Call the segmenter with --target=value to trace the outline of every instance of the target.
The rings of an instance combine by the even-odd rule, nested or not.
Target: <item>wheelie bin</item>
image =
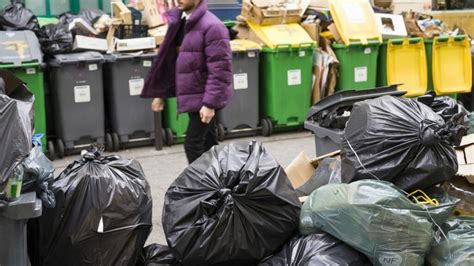
[[[258,44],[250,41],[242,40],[232,40],[231,46],[233,53],[233,85],[234,93],[230,103],[217,113],[218,133],[219,140],[222,141],[228,133],[233,133],[237,134],[241,133],[256,132],[259,125],[259,61],[261,48]]]
[[[166,99],[165,104],[163,115],[164,115],[164,120],[163,122],[165,127],[163,137],[164,135],[164,141],[166,145],[170,146],[176,143],[183,143],[185,138],[188,124],[189,118],[187,113],[179,114],[178,116],[177,102],[176,97]]]
[[[43,72],[44,66],[39,42],[35,34],[30,31],[0,31],[0,68],[5,69],[13,73],[16,77],[24,82],[35,97],[34,108],[35,114],[34,127],[35,133],[42,134],[45,136],[42,140],[43,149],[46,149],[46,122],[45,99],[44,74]]]
[[[154,118],[151,109],[151,99],[144,99],[140,97],[144,84],[146,76],[151,66],[155,53],[147,53],[139,55],[114,54],[105,56],[106,61],[105,74],[105,84],[106,104],[108,113],[107,118],[107,124],[110,130],[106,135],[106,143],[112,143],[112,150],[117,151],[124,145],[132,142],[136,143],[138,142],[151,144],[155,137],[154,130]]]
[[[0,234],[1,238],[0,245],[0,265],[30,265],[27,249],[27,225],[28,219],[39,217],[42,213],[42,201],[36,196],[36,192],[30,192],[21,195],[15,200],[7,203],[5,207],[2,207],[2,211],[0,211]]]
[[[301,127],[305,120],[305,114],[310,105],[311,99],[311,91],[313,76],[312,72],[314,51],[316,44],[300,24],[287,24],[264,26],[253,24],[249,22],[248,24],[251,29],[262,41],[265,45],[260,55],[259,76],[260,91],[259,93],[260,111],[262,134],[269,137],[275,129],[280,130],[287,130],[297,127]]]
[[[55,143],[48,141],[48,147],[52,147],[57,153],[58,157],[62,158],[67,152],[80,148],[86,147],[95,142],[104,144],[105,130],[104,98],[103,81],[103,70],[104,57],[100,53],[94,52],[87,52],[83,53],[79,53],[56,55],[48,64],[51,69],[50,83],[53,100],[56,134],[57,138]],[[106,143],[108,149],[111,150],[110,143]],[[54,157],[54,152],[50,152],[50,157]]]

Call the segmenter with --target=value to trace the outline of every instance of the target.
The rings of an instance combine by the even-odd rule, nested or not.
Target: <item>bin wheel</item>
[[[106,151],[110,152],[114,151],[114,145],[112,137],[110,133],[106,133],[106,138],[105,136],[106,144]]]
[[[166,128],[165,132],[166,138],[166,145],[168,146],[172,146],[174,142],[174,136],[172,130],[170,128]]]
[[[218,137],[218,141],[220,142],[224,141],[226,133],[224,125],[220,124],[218,124],[217,129]]]
[[[162,130],[162,140],[164,145],[167,145],[167,140],[166,131],[163,127],[161,130]]]
[[[273,127],[273,125],[270,119],[263,119],[261,120],[262,134],[263,136],[267,137],[272,135]]]
[[[117,152],[118,151],[120,150],[120,139],[118,134],[114,132],[113,134],[112,132],[112,139],[113,147],[113,151]]]
[[[47,145],[48,147],[48,156],[51,161],[54,161],[55,157],[56,157],[54,144],[53,141],[48,141]]]
[[[57,139],[56,144],[57,151],[57,155],[60,159],[64,158],[65,154],[65,150],[64,143],[61,139]]]

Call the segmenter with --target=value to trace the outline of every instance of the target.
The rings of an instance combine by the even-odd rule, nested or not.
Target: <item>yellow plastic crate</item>
[[[427,62],[423,38],[405,38],[403,39],[389,39],[387,46],[387,80],[388,84],[404,84],[398,88],[403,91],[407,91],[406,97],[414,97],[423,95],[426,93],[428,86]]]
[[[382,37],[374,12],[368,0],[329,0],[330,11],[340,35],[345,44],[348,45],[352,42],[360,42],[365,45],[368,44],[368,40],[377,40],[382,43]]]
[[[471,92],[472,84],[472,70],[470,44],[468,38],[464,36],[436,37],[433,42],[432,67],[434,89],[437,95],[442,95],[458,93],[467,93]]]
[[[294,48],[298,48],[302,44],[315,44],[315,43],[301,25],[295,23],[291,24],[286,24],[266,26],[257,25],[250,22],[247,22],[249,26],[262,42],[267,46],[272,49],[276,48],[280,46],[290,46]]]

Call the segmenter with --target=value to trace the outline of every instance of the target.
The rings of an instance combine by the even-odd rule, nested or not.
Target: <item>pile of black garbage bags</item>
[[[137,161],[103,154],[103,147],[93,145],[54,179],[42,179],[35,182],[48,184],[35,188],[39,190],[45,187],[44,202],[54,198],[54,204],[44,209],[43,216],[28,221],[28,251],[32,265],[426,265],[468,265],[474,263],[474,223],[472,217],[452,217],[453,212],[460,200],[445,192],[463,185],[448,182],[456,173],[458,167],[454,147],[466,133],[466,111],[448,98],[412,99],[390,96],[384,96],[354,104],[346,124],[340,159],[334,156],[320,161],[312,181],[298,188],[294,188],[284,170],[259,142],[253,141],[242,141],[214,147],[185,169],[170,186],[165,195],[162,217],[162,224],[168,245],[152,244],[144,247],[152,228],[152,195],[143,170]],[[25,148],[21,153],[23,166],[41,155]]]
[[[18,2],[7,5],[0,12],[0,30],[7,31],[16,31],[29,30],[35,33],[41,45],[42,50],[45,55],[49,56],[71,52],[73,47],[74,37],[80,30],[73,25],[75,19],[81,19],[81,22],[91,27],[103,16],[108,16],[105,12],[95,9],[83,9],[77,15],[70,12],[66,12],[58,16],[59,23],[55,24],[49,24],[41,27],[35,14],[22,3]]]

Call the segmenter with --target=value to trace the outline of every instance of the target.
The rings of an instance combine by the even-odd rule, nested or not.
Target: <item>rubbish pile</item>
[[[111,5],[112,14],[108,15],[103,11],[95,9],[83,9],[77,14],[66,12],[58,16],[56,23],[50,22],[40,28],[40,22],[33,12],[22,3],[13,3],[6,6],[0,12],[0,30],[7,31],[14,31],[31,30],[36,34],[40,42],[42,50],[46,56],[82,51],[117,52],[124,52],[154,50],[162,43],[167,29],[164,12],[175,6],[175,2],[170,2],[170,6],[159,6],[157,1],[145,1],[126,6],[122,1],[114,1]]]

